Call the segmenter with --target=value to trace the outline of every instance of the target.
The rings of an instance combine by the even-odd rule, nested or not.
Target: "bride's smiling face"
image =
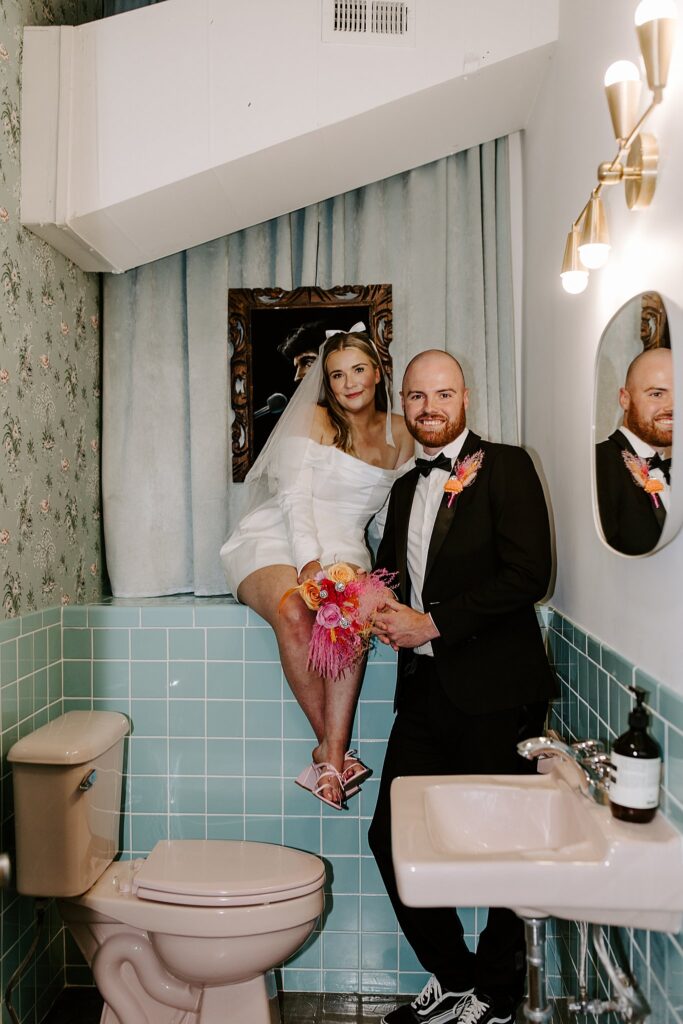
[[[374,404],[376,386],[380,379],[379,369],[373,365],[369,357],[358,348],[353,347],[331,352],[327,359],[325,368],[330,387],[337,401],[342,408],[354,412],[364,408],[369,404]]]

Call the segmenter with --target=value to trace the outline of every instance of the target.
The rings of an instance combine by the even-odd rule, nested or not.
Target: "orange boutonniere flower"
[[[457,460],[452,470],[452,474],[444,485],[444,492],[449,495],[448,500],[449,509],[453,502],[462,491],[473,483],[484,459],[484,451],[480,450],[462,460]]]
[[[658,508],[660,504],[660,500],[657,496],[658,492],[663,491],[664,485],[660,480],[650,477],[650,469],[648,459],[641,458],[629,451],[625,449],[622,452],[623,460],[633,479],[636,485],[642,488],[650,495],[654,508]]]

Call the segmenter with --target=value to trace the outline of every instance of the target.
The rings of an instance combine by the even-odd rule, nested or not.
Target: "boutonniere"
[[[462,460],[456,460],[451,475],[444,485],[444,491],[448,496],[448,509],[452,506],[453,502],[462,491],[473,483],[483,462],[485,452],[481,449]]]
[[[623,460],[633,479],[636,485],[644,489],[650,496],[654,508],[659,508],[660,501],[657,495],[665,488],[661,481],[650,476],[650,469],[648,460],[640,457],[624,449],[622,453]]]

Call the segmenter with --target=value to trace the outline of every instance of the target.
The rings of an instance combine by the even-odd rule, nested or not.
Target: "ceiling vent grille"
[[[323,16],[322,42],[337,44],[396,46],[415,46],[414,15],[412,9],[409,14],[408,4],[399,0],[323,0],[322,8]]]
[[[367,2],[363,0],[335,0],[334,7],[334,32],[367,32]]]
[[[381,0],[373,0],[371,8],[372,31],[377,34],[404,35],[408,30],[408,9],[406,4],[401,2],[381,2]]]

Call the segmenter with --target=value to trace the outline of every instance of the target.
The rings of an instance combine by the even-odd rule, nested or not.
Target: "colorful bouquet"
[[[282,601],[297,593],[309,609],[316,612],[309,649],[308,666],[322,676],[334,680],[338,678],[359,661],[370,647],[372,640],[371,632],[375,614],[386,596],[386,590],[392,583],[395,575],[381,569],[368,573],[358,573],[346,563],[338,562],[316,574],[314,578],[286,592]]]

